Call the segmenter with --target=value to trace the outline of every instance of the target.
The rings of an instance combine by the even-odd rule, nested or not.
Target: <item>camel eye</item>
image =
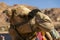
[[[23,18],[25,17],[21,15],[17,15],[19,16],[18,17]]]
[[[25,19],[28,17],[25,15],[21,16],[23,15],[18,15],[18,17]]]

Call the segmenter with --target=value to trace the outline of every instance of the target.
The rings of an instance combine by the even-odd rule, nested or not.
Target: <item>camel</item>
[[[13,8],[9,8],[11,9],[7,8],[9,9],[3,11],[3,13],[7,13],[5,14],[9,17],[10,21],[10,27],[9,32],[12,38],[12,40],[31,40],[35,37],[33,36],[37,36],[33,34],[36,32],[38,32],[42,30],[46,32],[51,32],[52,33],[56,31],[54,28],[54,25],[49,17],[41,12],[38,8],[30,9],[29,9],[25,6],[24,5],[20,5],[20,6]],[[54,34],[52,35],[55,37],[57,36]],[[59,35],[57,31],[56,33]],[[36,14],[37,14],[37,15],[36,16]],[[42,18],[43,18],[43,19],[42,20]],[[47,24],[48,24],[48,25],[47,26]],[[59,37],[57,37],[57,38],[58,38]],[[55,36],[54,36],[54,35],[55,35]]]

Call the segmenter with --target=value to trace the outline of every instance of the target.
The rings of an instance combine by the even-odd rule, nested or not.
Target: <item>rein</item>
[[[20,34],[16,28],[21,26],[27,23],[32,19],[34,18],[34,16],[38,13],[36,12],[40,12],[38,11],[42,12],[38,9],[34,9],[30,12],[29,12],[28,16],[28,20],[21,23],[11,24],[10,23],[11,28],[13,28],[16,32],[20,38],[22,40],[27,40],[25,39],[27,38],[25,38]],[[12,20],[14,16],[14,12],[15,13],[17,12],[14,10],[12,10],[12,14],[11,18]],[[36,33],[35,32],[32,28],[31,24],[30,26],[31,30],[32,30],[32,34]],[[34,35],[32,36],[31,34],[32,38],[28,39],[30,38],[28,38],[26,39],[30,40],[34,37]]]

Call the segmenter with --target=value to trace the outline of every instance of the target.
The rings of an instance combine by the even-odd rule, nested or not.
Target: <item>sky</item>
[[[0,0],[0,2],[3,2],[9,5],[20,4],[25,4],[37,7],[42,9],[49,8],[60,8],[60,0]]]

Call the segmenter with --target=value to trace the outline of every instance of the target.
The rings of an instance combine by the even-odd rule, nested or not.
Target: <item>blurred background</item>
[[[42,9],[47,8],[60,8],[60,0],[0,0],[0,2],[3,2],[9,5],[20,4],[27,4],[33,6],[35,6]]]
[[[55,9],[53,9],[55,13],[57,13],[59,16],[56,17],[57,20],[58,20],[58,22],[60,22],[60,14],[59,13],[60,13],[60,9],[59,8],[60,8],[60,0],[0,0],[0,39],[5,38],[5,40],[11,40],[11,38],[10,35],[8,34],[8,30],[10,26],[9,24],[11,23],[5,21],[8,21],[8,20],[5,14],[2,14],[2,11],[5,10],[6,8],[10,6],[17,5],[17,4],[26,4],[27,5],[33,6],[39,8],[39,9],[45,9],[45,10],[42,10],[42,12],[45,12],[45,10],[48,12],[48,11],[51,11],[51,9],[50,8],[55,8]],[[53,21],[57,21],[52,18]],[[53,12],[50,12],[50,13],[53,13]],[[59,17],[58,19],[57,19],[57,17]],[[49,8],[50,10],[48,10]],[[58,8],[56,9],[56,8]],[[57,28],[57,29],[59,29]],[[48,15],[48,14],[47,15]],[[52,15],[53,16],[53,15]],[[50,16],[51,17],[51,16]],[[60,25],[60,24],[59,24]]]

